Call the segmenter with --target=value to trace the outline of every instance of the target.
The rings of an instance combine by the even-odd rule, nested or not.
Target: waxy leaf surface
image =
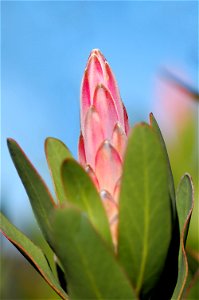
[[[167,173],[167,166],[163,151],[156,132],[147,124],[141,124],[134,127],[129,137],[125,158],[121,187],[119,207],[119,243],[118,254],[119,258],[138,293],[147,294],[155,285],[163,269],[167,253],[171,238],[171,211],[168,186]]]
[[[26,156],[25,154],[18,144],[12,139],[8,139],[8,147],[13,161],[15,166],[24,186],[29,197],[30,202],[36,218],[41,229],[44,235],[48,242],[52,239],[50,238],[51,234],[51,225],[49,221],[49,215],[54,208],[55,204],[49,192],[47,187],[42,179]]]
[[[40,248],[38,247],[21,232],[13,225],[12,225],[4,215],[0,213],[1,225],[0,224],[1,231],[6,238],[15,246],[34,267],[45,280],[58,295],[63,299],[68,299],[66,294],[60,286],[50,268],[45,256]]]
[[[69,206],[67,207],[55,211],[52,216],[52,222],[54,230],[55,250],[64,268],[68,285],[69,296],[71,300],[96,299],[105,300],[112,299],[123,300],[136,299],[134,292],[127,278],[120,267],[113,252],[107,246],[95,230],[89,221],[87,214]]]
[[[156,132],[159,138],[167,163],[168,180],[170,196],[172,208],[173,216],[173,220],[175,223],[176,215],[176,205],[175,188],[174,183],[173,176],[172,172],[168,155],[165,143],[159,127],[157,122],[152,113],[150,115],[150,123],[153,128]]]
[[[163,298],[163,294],[165,299],[170,299],[173,293],[175,287],[178,274],[178,258],[180,238],[179,235],[179,227],[177,215],[176,210],[176,200],[174,182],[171,168],[169,158],[164,140],[157,122],[152,113],[150,115],[150,125],[156,132],[160,142],[162,146],[162,150],[164,154],[167,165],[167,169],[168,183],[170,199],[172,211],[172,240],[171,240],[166,260],[165,264],[164,269],[159,279],[158,284],[153,292],[152,299],[156,299]]]
[[[181,299],[186,282],[188,274],[188,264],[187,257],[185,249],[185,245],[190,221],[191,215],[193,208],[193,189],[191,179],[189,175],[185,175],[181,180],[177,192],[177,210],[179,222],[180,232],[180,247],[178,261],[178,277],[177,282],[172,299],[179,300]]]
[[[62,174],[63,184],[65,189],[65,193],[67,201],[75,205],[88,214],[91,222],[99,233],[112,247],[112,243],[109,225],[105,210],[99,195],[92,181],[89,176],[84,170],[76,161],[72,159],[68,159],[63,163],[62,168]]]
[[[47,138],[45,142],[45,151],[48,164],[52,177],[55,189],[56,194],[59,202],[62,203],[65,199],[65,195],[63,185],[61,178],[61,166],[64,160],[68,158],[72,158],[72,156],[69,150],[64,144],[64,143],[57,139],[53,138]]]

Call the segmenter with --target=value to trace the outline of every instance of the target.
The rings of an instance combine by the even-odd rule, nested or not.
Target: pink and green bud
[[[90,54],[83,78],[81,89],[81,132],[79,140],[79,160],[92,179],[100,194],[107,212],[114,240],[116,239],[118,206],[119,183],[122,171],[123,158],[129,130],[129,124],[126,110],[122,102],[116,80],[108,63],[103,55],[98,49],[94,49]]]

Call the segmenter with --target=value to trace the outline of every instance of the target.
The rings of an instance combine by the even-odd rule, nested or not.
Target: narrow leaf
[[[66,294],[62,289],[58,283],[52,272],[46,259],[45,256],[40,248],[38,247],[21,232],[13,225],[9,222],[7,218],[1,213],[0,212],[1,226],[0,224],[1,231],[6,238],[13,244],[34,267],[38,272],[45,280],[54,291],[63,299],[68,299]]]
[[[29,197],[30,202],[36,218],[41,229],[48,242],[52,239],[50,238],[51,232],[51,225],[49,221],[49,215],[54,208],[55,204],[46,185],[31,163],[28,159],[23,151],[17,143],[13,139],[8,139],[8,147],[13,161],[15,166],[24,186]]]
[[[57,139],[53,138],[47,138],[45,142],[45,151],[48,164],[50,170],[54,185],[57,198],[62,203],[65,199],[65,195],[61,178],[61,174],[60,172],[61,166],[64,160],[68,158],[72,158],[72,156],[69,150],[64,144],[64,143]]]
[[[88,215],[92,223],[105,240],[112,246],[112,242],[111,237],[109,225],[105,210],[99,195],[95,187],[94,186],[92,181],[88,175],[80,165],[74,160],[69,159],[63,162],[62,169],[62,174],[63,184],[65,189],[65,193],[67,201],[74,204],[82,210],[88,213]]]
[[[167,167],[166,162],[162,148],[156,133],[151,127],[146,124],[141,124],[134,127],[129,137],[124,164],[119,205],[119,243],[118,256],[123,265],[137,292],[145,295],[154,287],[163,269],[171,239],[171,212],[167,176]]]
[[[182,178],[177,191],[177,211],[179,220],[180,234],[180,247],[178,261],[178,277],[176,287],[173,294],[172,299],[179,300],[181,299],[186,282],[188,274],[188,264],[187,257],[185,249],[186,240],[191,216],[193,208],[193,189],[192,182],[190,176],[186,174],[183,178]]]
[[[157,122],[155,118],[151,112],[150,117],[150,124],[156,132],[158,135],[165,157],[167,161],[167,162],[168,182],[169,186],[170,197],[171,201],[173,216],[173,222],[175,225],[176,213],[176,204],[175,189],[173,176],[170,163],[169,158],[164,140]]]
[[[150,115],[150,125],[155,131],[157,135],[162,146],[162,150],[164,154],[165,158],[167,162],[167,167],[168,183],[172,213],[172,240],[171,240],[166,260],[165,265],[163,271],[153,292],[151,298],[151,300],[160,298],[164,300],[170,299],[172,295],[176,284],[178,273],[178,258],[180,238],[179,233],[179,227],[177,215],[176,210],[176,202],[175,189],[173,177],[171,168],[169,158],[164,140],[157,122],[154,117],[152,113]]]
[[[55,250],[64,268],[67,279],[69,296],[71,300],[82,299],[98,299],[102,300],[115,299],[119,300],[130,299],[136,299],[134,292],[127,278],[121,269],[113,253],[106,245],[97,233],[89,221],[86,213],[69,206],[56,210],[53,215],[52,222],[54,230]]]

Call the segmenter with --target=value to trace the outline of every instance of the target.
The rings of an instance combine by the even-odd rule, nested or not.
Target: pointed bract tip
[[[117,121],[116,125],[115,123],[114,131],[118,131],[120,134],[125,135],[125,131],[124,131],[123,127],[119,121]]]
[[[93,49],[90,54],[88,60],[89,61],[94,57],[95,57],[100,61],[106,62],[106,60],[104,56],[100,50],[96,48],[97,49]]]
[[[111,144],[109,140],[108,139],[104,140],[105,141],[101,144],[107,148],[111,147]]]
[[[110,194],[110,193],[103,189],[100,191],[100,195],[102,199],[104,199],[108,198],[112,200],[112,198]]]
[[[99,56],[97,55],[103,56],[102,52],[99,50],[101,49],[96,48],[92,49],[92,50],[90,54],[91,55],[89,56],[96,55]]]

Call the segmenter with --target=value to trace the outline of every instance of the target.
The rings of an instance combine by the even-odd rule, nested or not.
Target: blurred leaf
[[[13,139],[8,139],[8,147],[13,161],[15,166],[24,186],[29,197],[30,202],[36,218],[41,229],[48,242],[52,241],[50,237],[51,235],[51,229],[52,231],[51,225],[49,221],[49,214],[54,208],[55,204],[51,195],[46,185],[34,167],[28,159],[23,151],[17,143]]]
[[[182,299],[186,300],[193,299],[198,299],[199,297],[199,253],[196,252],[186,248],[186,251],[188,263],[188,274],[186,282],[186,285],[184,289]]]
[[[60,286],[53,274],[45,257],[45,256],[39,247],[38,247],[21,232],[13,225],[9,222],[7,218],[1,213],[0,212],[1,222],[1,231],[6,238],[13,244],[34,267],[38,272],[45,280],[58,295],[63,299],[68,299],[67,296]]]
[[[58,199],[61,204],[65,199],[65,195],[61,178],[61,166],[64,160],[68,158],[72,158],[72,156],[69,150],[64,144],[64,143],[57,139],[53,138],[47,138],[45,142],[45,151],[48,164],[52,177],[55,189],[56,194]]]
[[[61,266],[59,261],[56,255],[54,253],[54,261],[56,269],[58,279],[61,286],[66,293],[67,293],[67,284],[65,274],[62,267]]]
[[[188,263],[186,254],[185,249],[186,240],[192,211],[193,209],[193,189],[191,179],[189,175],[185,175],[181,180],[177,191],[177,211],[179,220],[180,234],[180,246],[178,262],[178,275],[177,284],[173,294],[172,299],[179,300],[181,299],[186,282],[188,274]]]
[[[186,247],[186,252],[188,261],[189,271],[192,275],[192,278],[195,273],[196,273],[199,268],[199,252],[195,251],[192,249],[190,249]],[[194,204],[195,206],[195,202],[194,200]],[[192,216],[191,217],[192,219]]]
[[[78,299],[101,299],[99,300],[116,299],[120,300],[129,299],[136,299],[132,288],[127,278],[121,269],[114,255],[97,233],[89,221],[86,213],[69,206],[54,211],[52,221],[54,230],[55,246],[55,250],[64,268],[67,279],[69,295],[71,300]]]
[[[183,299],[188,300],[192,299],[195,300],[195,299],[199,299],[199,268],[192,278],[192,281],[191,279],[187,288],[184,296]]]
[[[199,93],[197,89],[192,86],[188,83],[183,80],[170,71],[164,68],[164,69],[161,70],[161,75],[166,79],[173,84],[173,86],[179,90],[181,92],[188,96],[189,98],[190,99],[194,101],[199,101]]]
[[[198,177],[198,167],[199,163],[198,146],[198,131],[197,110],[195,110],[191,117],[184,123],[182,119],[181,127],[182,126],[174,142],[170,141],[170,145],[168,142],[168,147],[170,155],[170,159],[173,169],[174,181],[179,182],[183,173],[188,172],[191,176],[193,181],[195,198],[193,211],[189,227],[189,231],[187,239],[187,243],[188,247],[195,250],[199,252],[199,229],[198,222],[199,200],[199,193],[198,186],[199,182]]]
[[[162,147],[154,130],[146,124],[141,124],[133,128],[131,135],[129,137],[124,164],[124,168],[121,187],[119,214],[119,245],[118,256],[129,276],[138,293],[142,292],[144,294],[148,293],[155,285],[163,269],[169,246],[171,239],[171,209],[169,195],[167,175],[167,166]]]
[[[193,187],[191,177],[187,174],[185,174],[181,180],[177,191],[177,210],[181,235],[182,240],[184,245],[185,245],[189,227],[189,223],[191,216],[193,208]]]
[[[199,253],[196,251],[191,249],[187,249],[187,247],[186,246],[186,251],[188,263],[188,277],[186,281],[186,285],[184,289],[183,298],[184,299],[198,299],[199,297]]]
[[[150,117],[150,124],[154,130],[155,130],[158,135],[159,139],[163,149],[165,157],[167,161],[167,162],[168,182],[169,186],[170,197],[172,206],[173,220],[174,224],[175,223],[176,215],[176,205],[175,188],[174,183],[173,176],[170,163],[169,158],[164,140],[157,122],[155,118],[151,112]]]
[[[62,177],[67,201],[75,205],[88,214],[90,220],[96,229],[107,242],[112,246],[112,242],[109,225],[105,210],[99,195],[92,181],[89,176],[79,164],[75,160],[69,159],[63,163],[62,168]]]

